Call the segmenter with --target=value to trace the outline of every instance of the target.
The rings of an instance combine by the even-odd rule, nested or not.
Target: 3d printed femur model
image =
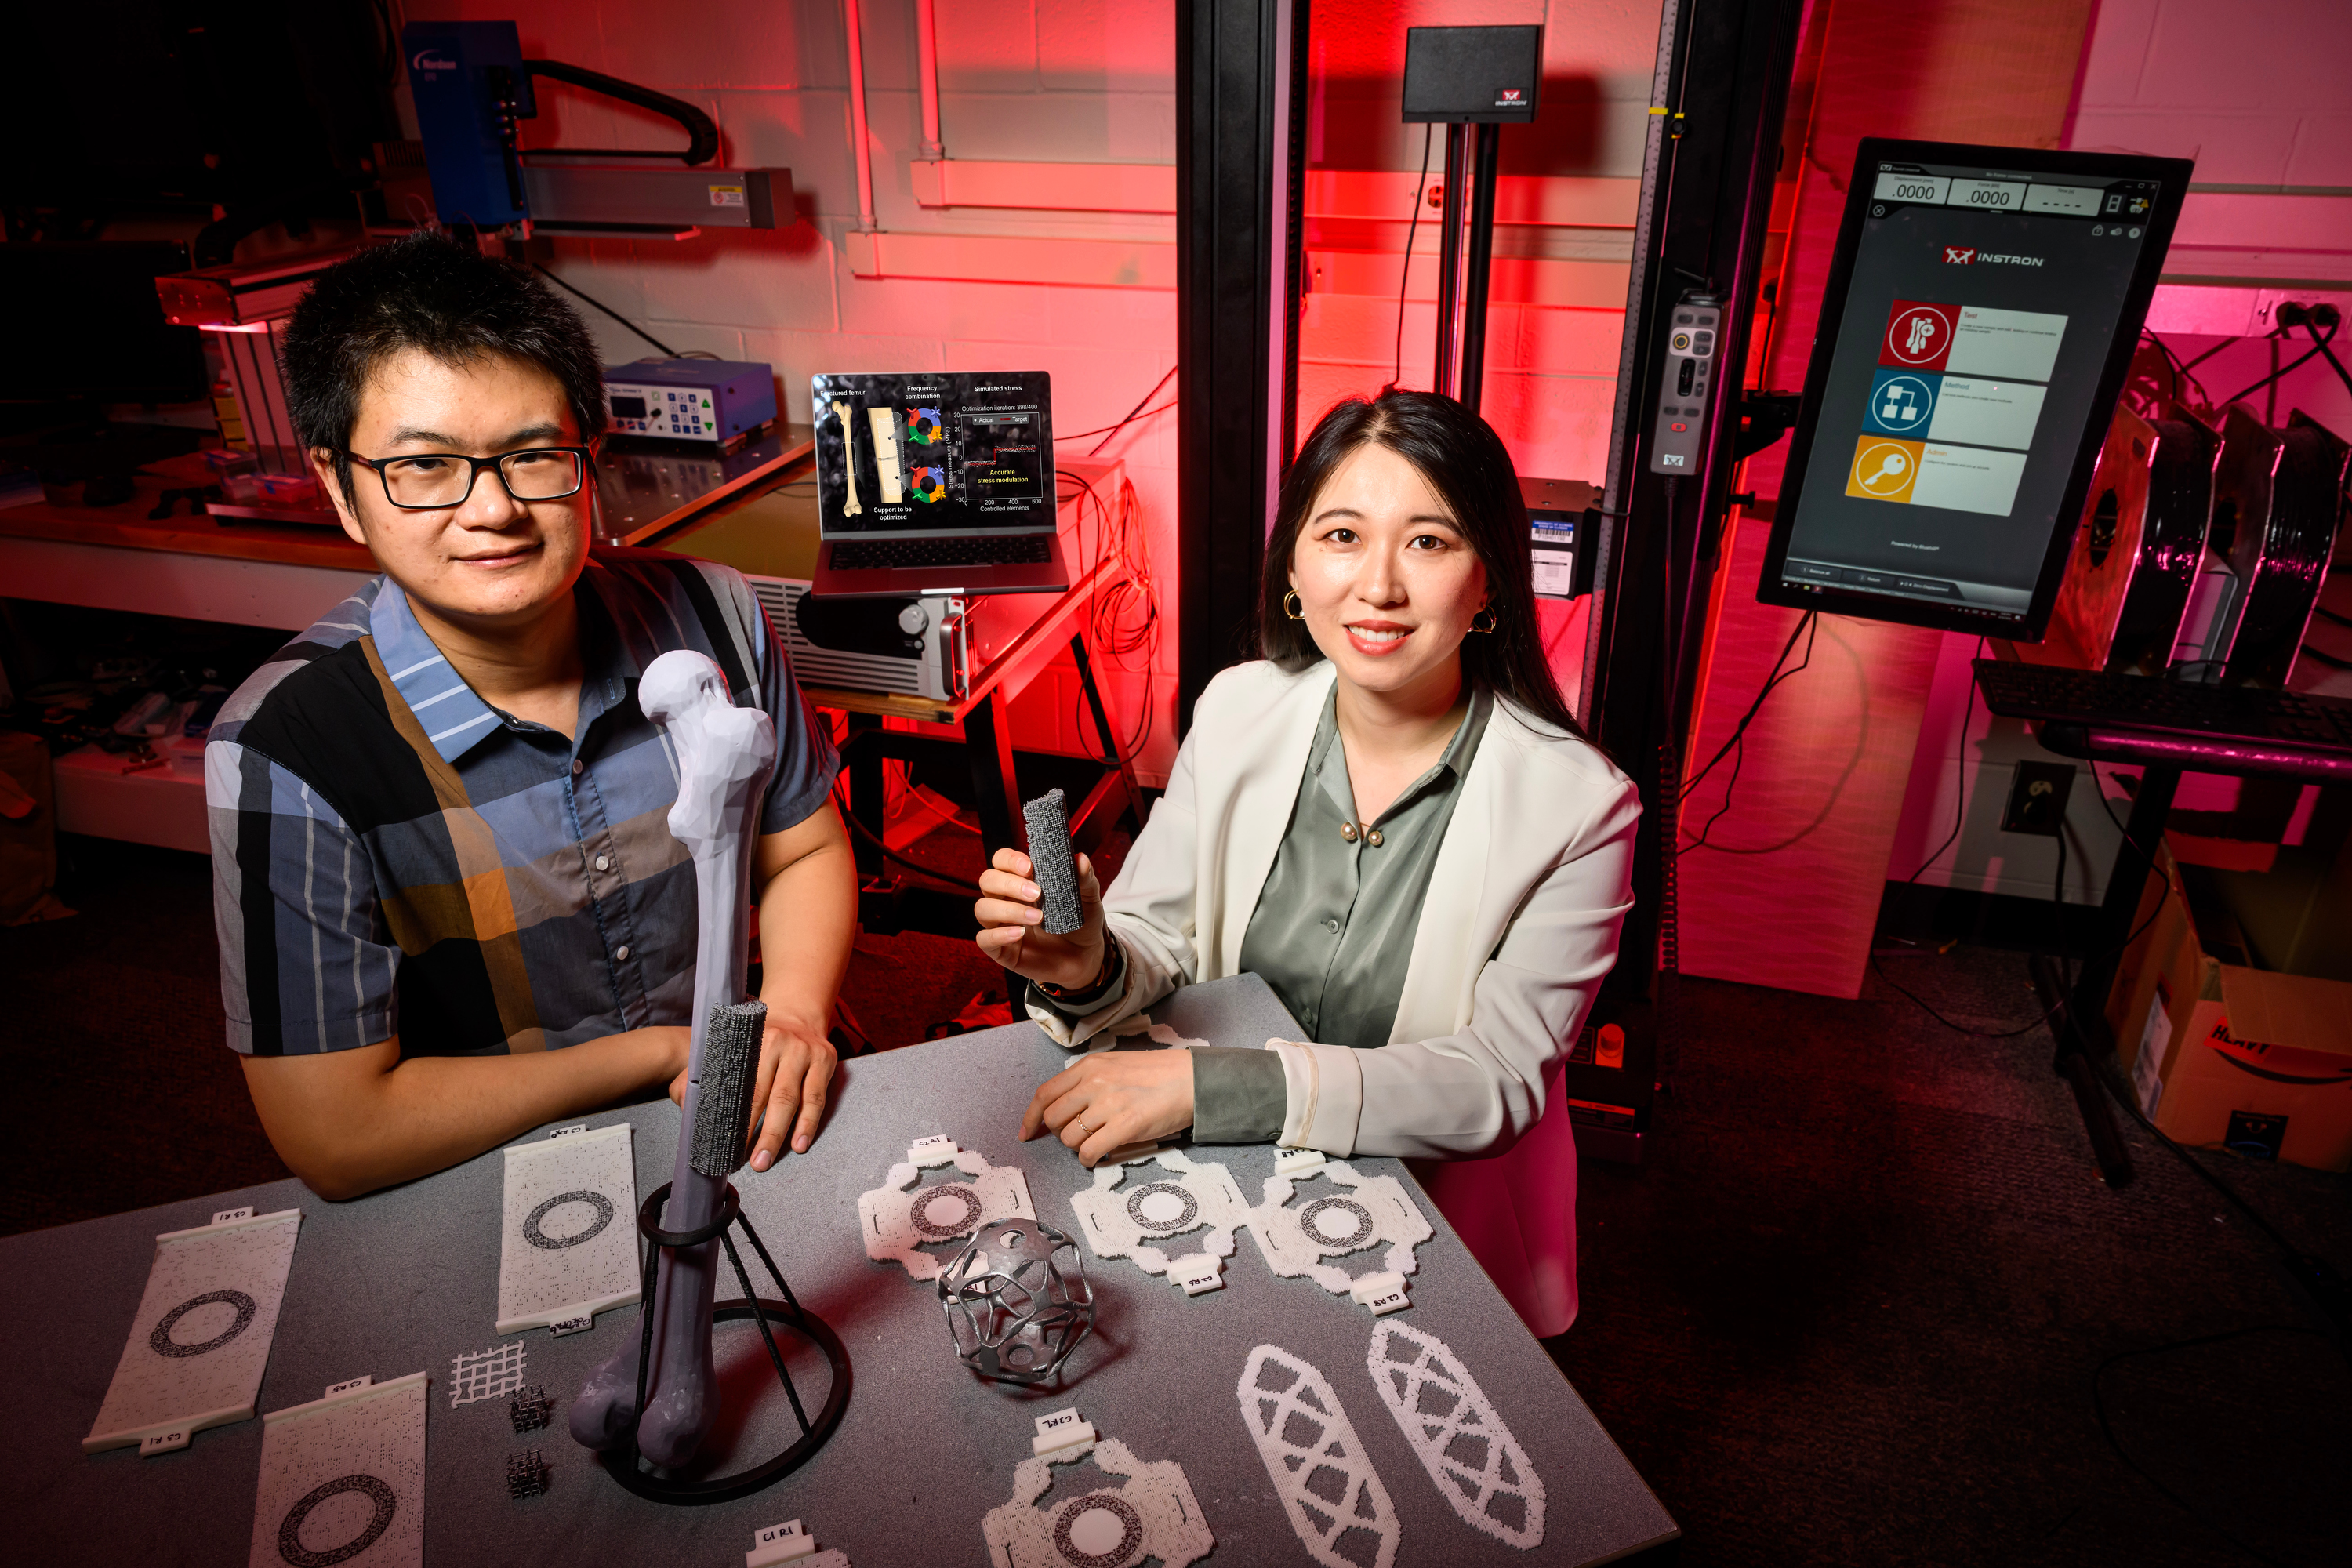
[[[719,1219],[729,1174],[740,1162],[765,1008],[745,1002],[751,840],[774,755],[773,721],[762,710],[735,706],[721,669],[705,655],[676,649],[656,659],[639,679],[638,702],[649,720],[664,727],[677,756],[680,784],[667,826],[691,854],[698,880],[698,945],[693,1002],[694,1030],[674,1178],[661,1225],[673,1234],[701,1230]],[[655,1295],[644,1412],[637,1411],[639,1336],[591,1375],[569,1417],[573,1437],[592,1448],[613,1448],[635,1425],[636,1450],[657,1467],[677,1466],[693,1457],[717,1415],[719,1401],[710,1345],[719,1241],[662,1248]]]
[[[1091,1327],[1094,1300],[1077,1246],[1067,1233],[1033,1220],[1010,1220],[982,1226],[937,1283],[958,1357],[975,1373],[999,1381],[1036,1384],[1052,1380]]]

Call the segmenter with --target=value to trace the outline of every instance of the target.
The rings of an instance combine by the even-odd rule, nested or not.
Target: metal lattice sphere
[[[938,1289],[959,1360],[982,1377],[1020,1384],[1049,1382],[1090,1330],[1095,1303],[1077,1245],[1067,1233],[1032,1219],[1015,1218],[982,1227],[939,1279]]]

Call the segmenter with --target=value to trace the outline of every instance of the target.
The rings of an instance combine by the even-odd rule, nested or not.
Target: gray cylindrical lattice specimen
[[[1040,890],[1043,932],[1066,934],[1078,931],[1084,923],[1074,857],[1069,837],[1065,793],[1059,787],[1024,805],[1034,878]]]
[[[766,1010],[764,1002],[750,1002],[712,1007],[703,1043],[699,1097],[691,1138],[691,1163],[698,1173],[722,1180],[740,1165],[750,1126]]]

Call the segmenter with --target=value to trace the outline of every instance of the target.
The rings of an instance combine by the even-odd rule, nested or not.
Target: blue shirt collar
[[[451,764],[507,721],[507,716],[482,700],[455,669],[417,621],[403,590],[387,576],[371,608],[370,627],[389,678],[442,759]],[[627,681],[642,674],[637,660],[618,634],[606,598],[610,591],[603,570],[592,563],[573,591],[579,602],[583,677],[574,737],[585,737],[592,723],[624,699]]]
[[[450,763],[500,726],[502,717],[468,686],[415,619],[403,590],[387,577],[372,608],[371,630],[388,677],[443,760]]]

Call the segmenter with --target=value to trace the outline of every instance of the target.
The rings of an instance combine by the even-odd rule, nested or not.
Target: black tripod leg
[[[785,1366],[767,1321],[731,1238],[722,1230],[719,1238],[738,1280],[764,1344],[804,1435],[810,1430],[810,1426],[792,1379]]]
[[[738,1223],[745,1237],[769,1273],[783,1299],[798,1319],[802,1310],[790,1286],[767,1251],[761,1239],[747,1216],[741,1216]]]

